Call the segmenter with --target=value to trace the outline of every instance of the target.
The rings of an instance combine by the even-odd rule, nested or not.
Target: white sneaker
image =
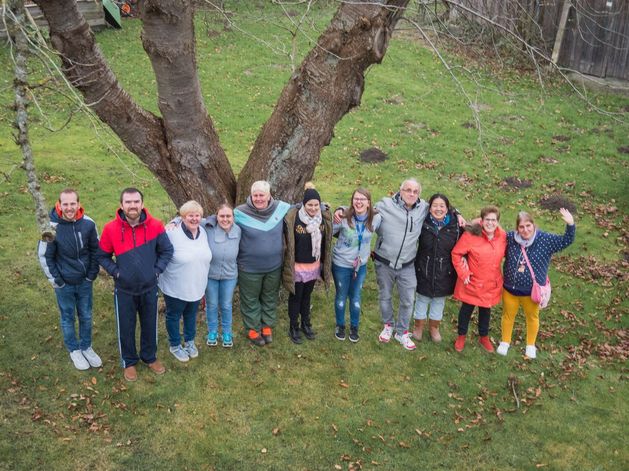
[[[189,360],[189,356],[187,352],[183,349],[181,345],[177,345],[179,346],[172,346],[168,349],[173,355],[176,359],[182,362],[188,362]]]
[[[410,338],[410,335],[408,331],[406,331],[401,335],[400,335],[396,333],[395,336],[395,340],[396,340],[407,350],[411,351],[416,349],[416,346]]]
[[[80,351],[84,357],[92,368],[98,368],[102,366],[102,361],[101,359],[91,346],[85,350]]]
[[[198,350],[195,345],[194,341],[189,341],[191,342],[185,342],[184,345],[184,349],[190,358],[197,358],[199,354]]]
[[[88,362],[81,352],[81,351],[77,349],[78,350],[71,351],[70,356],[74,365],[76,369],[81,370],[85,370],[89,369],[90,366]]]
[[[501,341],[499,345],[496,350],[497,354],[504,356],[506,356],[508,352],[510,345],[509,343]]]
[[[527,345],[525,351],[525,355],[530,359],[536,359],[536,347],[533,345]]]
[[[393,334],[393,328],[391,324],[384,324],[384,327],[382,331],[379,336],[379,341],[383,343],[388,343],[390,340]]]

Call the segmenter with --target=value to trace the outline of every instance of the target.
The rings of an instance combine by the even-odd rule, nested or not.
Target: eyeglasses
[[[401,191],[415,195],[419,195],[419,193],[420,193],[418,189],[414,189],[404,188],[406,189],[402,189]]]
[[[362,202],[368,201],[368,199],[366,198],[358,198],[354,197],[353,200],[353,201]]]

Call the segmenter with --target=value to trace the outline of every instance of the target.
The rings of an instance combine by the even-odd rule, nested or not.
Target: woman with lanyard
[[[359,329],[361,293],[366,274],[366,266],[370,252],[372,235],[381,223],[381,218],[373,209],[370,192],[363,188],[357,188],[352,195],[349,208],[345,209],[341,222],[333,225],[333,233],[339,236],[332,253],[332,273],[336,289],[335,302],[336,327],[334,336],[342,342],[346,337],[345,310],[346,302],[349,298],[350,325],[349,340],[355,343],[359,341],[358,327]]]

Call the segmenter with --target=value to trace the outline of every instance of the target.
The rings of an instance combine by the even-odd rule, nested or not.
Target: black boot
[[[289,332],[289,336],[292,342],[296,344],[302,344],[303,341],[299,327],[290,327]]]
[[[316,338],[316,334],[312,328],[313,327],[309,324],[302,323],[302,330],[305,336],[308,340],[313,340]]]

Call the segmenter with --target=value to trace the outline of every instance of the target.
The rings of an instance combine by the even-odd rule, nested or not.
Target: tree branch
[[[289,201],[297,201],[301,196],[304,183],[312,178],[322,148],[330,143],[336,123],[349,111],[360,104],[364,88],[364,75],[370,65],[382,62],[394,28],[409,0],[381,2],[343,2],[328,28],[320,37],[317,44],[304,60],[299,68],[286,85],[271,116],[264,126],[255,144],[248,161],[241,172],[238,181],[238,202],[245,198],[252,182],[258,179],[268,179],[276,196]]]

